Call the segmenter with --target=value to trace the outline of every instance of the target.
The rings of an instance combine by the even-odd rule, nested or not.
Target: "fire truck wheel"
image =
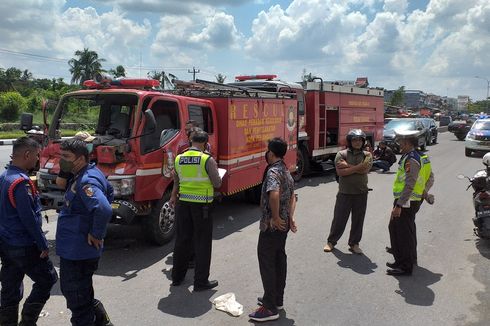
[[[166,192],[161,200],[155,202],[151,212],[144,220],[143,227],[146,235],[151,243],[161,246],[169,242],[173,238],[175,231],[175,211],[168,203],[170,196],[170,192]]]
[[[304,175],[308,173],[310,169],[310,164],[306,149],[302,147],[299,147],[298,151],[297,149],[297,168],[296,172],[292,173],[293,181],[298,182],[303,176]]]
[[[246,190],[245,193],[246,199],[248,203],[259,205],[261,196],[262,184],[256,186]]]

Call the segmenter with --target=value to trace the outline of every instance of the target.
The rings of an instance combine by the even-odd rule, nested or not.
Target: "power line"
[[[189,68],[188,73],[192,73],[193,75],[193,81],[197,80],[196,79],[195,77],[197,73],[200,73],[200,71],[198,68],[197,71],[195,67],[193,67],[191,71]]]

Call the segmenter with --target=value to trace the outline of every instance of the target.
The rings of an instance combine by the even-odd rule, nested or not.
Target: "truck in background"
[[[260,197],[260,189],[266,162],[264,158],[268,138],[281,137],[287,141],[290,149],[284,160],[291,171],[296,170],[297,124],[297,102],[295,94],[274,93],[219,86],[192,83],[173,92],[164,92],[154,89],[160,85],[157,80],[123,78],[115,80],[100,77],[96,80],[88,80],[83,84],[87,89],[68,93],[63,96],[57,106],[50,123],[45,119],[46,136],[36,179],[44,209],[60,209],[64,204],[64,190],[57,187],[55,181],[59,168],[59,155],[63,132],[60,124],[70,116],[95,117],[97,124],[95,131],[91,159],[106,176],[114,188],[113,215],[112,222],[122,224],[141,223],[149,240],[158,245],[168,242],[174,235],[175,212],[168,202],[173,184],[172,172],[175,156],[188,148],[189,144],[184,128],[186,121],[193,119],[208,133],[211,153],[217,160],[219,168],[226,170],[219,193],[229,195],[244,191],[250,200],[257,202]],[[32,128],[32,115],[24,114],[22,118],[22,127],[28,130]]]
[[[287,93],[293,93],[297,95],[298,133],[297,168],[293,178],[297,181],[304,175],[309,173],[313,168],[321,168],[322,163],[332,159],[338,151],[346,147],[346,136],[349,130],[359,128],[365,132],[369,141],[373,145],[383,139],[384,115],[384,90],[376,88],[359,87],[354,85],[343,86],[336,83],[329,83],[317,78],[312,82],[307,82],[304,87],[298,83],[291,83],[278,80],[276,75],[254,75],[252,76],[236,76],[236,82],[228,84],[238,87],[250,88],[272,92]]]

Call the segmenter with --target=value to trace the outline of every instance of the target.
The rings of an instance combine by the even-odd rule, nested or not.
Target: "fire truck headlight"
[[[121,182],[121,195],[124,196],[132,195],[134,193],[135,179],[136,178],[129,178],[127,179],[122,179]]]

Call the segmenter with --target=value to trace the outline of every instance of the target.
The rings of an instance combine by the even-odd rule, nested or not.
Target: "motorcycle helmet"
[[[483,157],[482,162],[486,167],[490,167],[490,153],[486,153]]]
[[[349,131],[346,137],[347,143],[349,148],[352,149],[352,139],[355,138],[361,138],[363,142],[361,149],[362,148],[365,146],[366,142],[366,134],[360,129],[353,129]]]

